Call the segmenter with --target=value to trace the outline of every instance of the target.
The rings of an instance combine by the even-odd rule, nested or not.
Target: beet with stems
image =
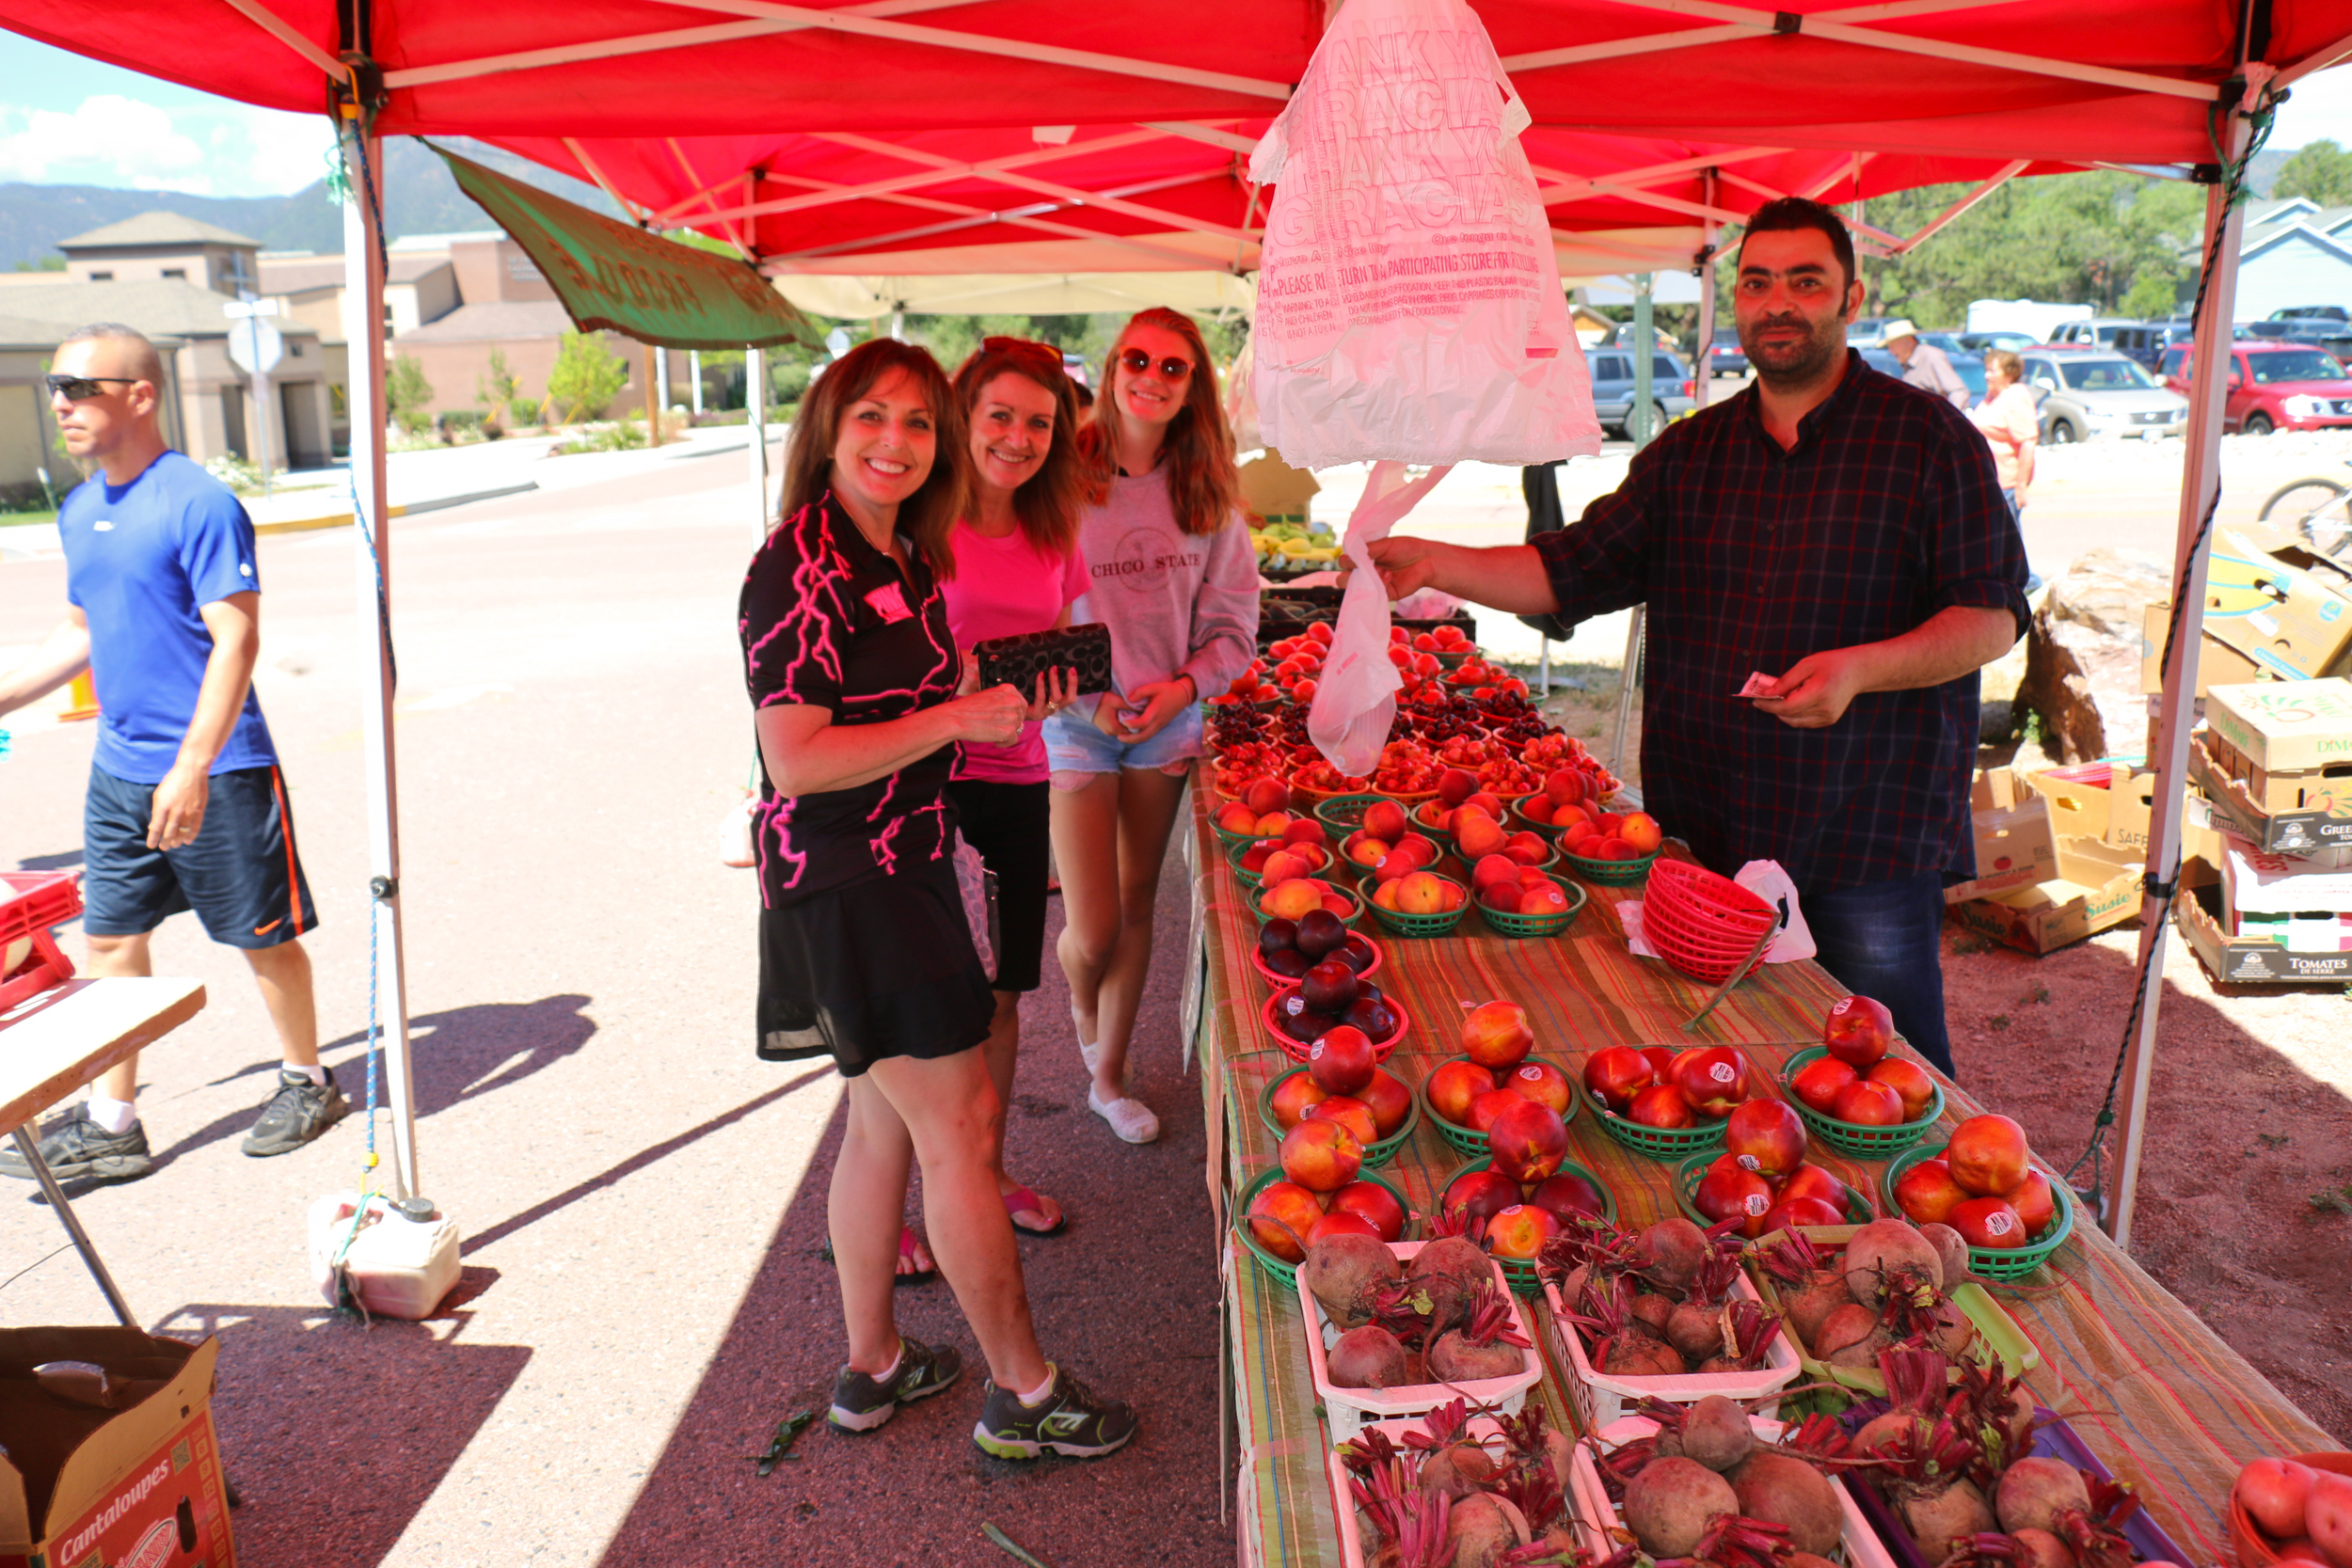
[[[1879,1324],[1874,1311],[1847,1300],[1836,1307],[1821,1321],[1808,1341],[1815,1358],[1837,1366],[1869,1367],[1875,1363],[1876,1352],[1870,1343]]]
[[[1496,1288],[1490,1278],[1471,1297],[1470,1319],[1463,1327],[1446,1332],[1432,1342],[1424,1357],[1427,1375],[1436,1382],[1461,1383],[1514,1376],[1524,1371],[1529,1341],[1518,1332],[1515,1313],[1507,1294]]]
[[[1590,1341],[1587,1353],[1595,1370],[1617,1376],[1680,1376],[1686,1370],[1682,1356],[1670,1346],[1632,1328],[1629,1322],[1631,1285],[1620,1276],[1606,1292],[1597,1283],[1588,1286],[1581,1304],[1583,1310],[1571,1318]]]
[[[1740,1404],[1720,1395],[1708,1395],[1687,1407],[1679,1421],[1680,1450],[1683,1455],[1719,1473],[1728,1472],[1749,1457],[1757,1445],[1746,1410]]]
[[[1501,1568],[1506,1553],[1529,1544],[1529,1533],[1517,1510],[1504,1499],[1483,1492],[1454,1503],[1448,1532],[1455,1552],[1450,1568]]]
[[[1399,1338],[1383,1327],[1369,1324],[1342,1334],[1327,1354],[1327,1373],[1333,1386],[1361,1389],[1382,1389],[1407,1386],[1413,1381],[1406,1351]]]
[[[1730,1483],[1717,1473],[1686,1457],[1673,1456],[1655,1459],[1629,1482],[1621,1509],[1625,1523],[1644,1550],[1658,1559],[1692,1557],[1714,1517],[1738,1513],[1739,1500]]]
[[[1834,1484],[1812,1465],[1793,1455],[1770,1448],[1753,1453],[1729,1476],[1742,1514],[1788,1528],[1792,1545],[1799,1551],[1823,1556],[1838,1547],[1845,1519]]]
[[[1724,1344],[1724,1307],[1740,1270],[1736,1257],[1714,1251],[1703,1262],[1686,1299],[1671,1310],[1661,1337],[1689,1361],[1700,1362],[1722,1353]]]
[[[2066,1513],[2089,1514],[2091,1501],[2082,1473],[2061,1461],[2029,1456],[2016,1460],[2002,1473],[1994,1495],[1995,1513],[2002,1530],[2012,1533],[2028,1528],[2056,1533]]]
[[[1973,1280],[1969,1244],[1954,1227],[1939,1222],[1931,1222],[1919,1227],[1922,1236],[1937,1253],[1943,1273],[1943,1288],[1947,1293]]]
[[[1686,1218],[1675,1217],[1661,1220],[1645,1228],[1638,1237],[1639,1271],[1655,1285],[1677,1291],[1687,1289],[1697,1277],[1698,1271],[1714,1247],[1707,1232]]]
[[[1901,1220],[1883,1219],[1860,1227],[1847,1243],[1843,1269],[1849,1291],[1857,1303],[1875,1309],[1883,1304],[1889,1287],[1924,1285],[1940,1291],[1943,1281],[1942,1263],[1934,1248],[1914,1227]]]
[[[1309,1244],[1297,1274],[1327,1316],[1342,1330],[1352,1330],[1371,1322],[1370,1301],[1375,1287],[1400,1279],[1404,1268],[1388,1245],[1375,1238],[1358,1234],[1328,1235]]]
[[[1760,1262],[1772,1280],[1786,1315],[1799,1341],[1812,1345],[1821,1323],[1836,1307],[1851,1303],[1841,1268],[1830,1266],[1807,1238],[1796,1231],[1788,1231],[1771,1248],[1760,1255]]]

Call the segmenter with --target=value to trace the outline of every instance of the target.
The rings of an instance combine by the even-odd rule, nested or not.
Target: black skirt
[[[887,1057],[941,1058],[977,1046],[986,1038],[994,1009],[990,982],[973,945],[952,863],[942,859],[762,911],[756,1049],[764,1060],[792,1060],[831,1053],[844,1077],[860,1076],[875,1061]]]

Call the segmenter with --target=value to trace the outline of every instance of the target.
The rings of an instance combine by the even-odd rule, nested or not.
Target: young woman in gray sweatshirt
[[[1197,325],[1179,312],[1154,307],[1131,319],[1111,354],[1093,422],[1080,436],[1102,497],[1083,513],[1082,538],[1089,589],[1072,609],[1073,622],[1105,622],[1112,632],[1114,690],[1078,703],[1046,721],[1053,843],[1067,914],[1057,951],[1071,988],[1073,1021],[1089,1074],[1089,1104],[1125,1141],[1144,1144],[1158,1136],[1158,1119],[1126,1086],[1128,1049],[1148,974],[1158,875],[1193,760],[1202,753],[1200,699],[1224,691],[1254,657],[1258,610],[1256,561],[1239,515],[1233,441],[1218,403],[1214,370]]]

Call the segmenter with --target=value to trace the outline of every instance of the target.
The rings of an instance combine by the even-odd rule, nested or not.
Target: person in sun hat
[[[1644,603],[1648,618],[1642,779],[1647,808],[1711,869],[1729,875],[1751,860],[1777,860],[1798,888],[1822,966],[1850,990],[1884,1003],[1907,1041],[1938,1069],[1952,1070],[1940,967],[1945,887],[1975,872],[1970,791],[1979,726],[1977,671],[2010,648],[2027,626],[2026,551],[1983,437],[1948,401],[1873,371],[1845,339],[1865,297],[1845,223],[1820,203],[1784,198],[1758,208],[1742,238],[1733,292],[1740,339],[1758,375],[1752,387],[1674,425],[1633,459],[1626,482],[1568,527],[1520,546],[1482,549],[1396,534],[1370,547],[1392,597],[1430,586],[1517,614],[1557,614],[1569,623]]]
[[[1906,318],[1897,318],[1887,323],[1882,338],[1887,350],[1905,366],[1903,382],[1947,398],[1955,407],[1966,409],[1972,395],[1942,349],[1922,341],[1914,324]]]
[[[151,933],[172,914],[193,909],[212,939],[246,953],[278,1037],[281,1062],[271,1097],[242,1144],[247,1156],[275,1156],[304,1147],[346,1115],[348,1105],[318,1054],[311,968],[301,940],[318,922],[296,849],[287,788],[251,678],[259,652],[260,589],[252,522],[230,490],[164,440],[158,418],[164,373],[156,348],[135,328],[103,322],[79,328],[59,346],[46,386],[68,451],[95,470],[60,506],[58,526],[67,563],[68,615],[29,663],[0,682],[1,715],[90,670],[102,708],[85,808],[85,927],[93,976],[150,975]],[[42,1160],[60,1180],[131,1180],[152,1170],[151,1151],[136,1109],[137,1056],[113,1067],[39,1142]],[[31,1164],[13,1147],[0,1151],[0,1173],[32,1180]]]
[[[1127,1443],[1138,1426],[1132,1407],[1099,1396],[1040,1352],[1010,1220],[995,1181],[1003,1106],[982,1052],[995,1009],[952,859],[958,811],[945,791],[961,743],[1009,746],[1047,704],[1005,686],[981,690],[953,641],[941,583],[957,569],[947,535],[966,508],[969,459],[960,400],[927,350],[879,338],[849,351],[810,388],[787,446],[778,524],[754,556],[739,598],[739,630],[761,768],[753,838],[760,894],[756,1053],[771,1061],[829,1054],[846,1082],[847,1122],[828,1189],[827,1218],[850,1354],[837,1374],[828,1420],[837,1431],[866,1433],[960,1379],[961,1355],[898,1332],[892,1288],[908,1245],[902,1218],[912,1163],[920,1161],[929,1236],[989,1368],[990,1383],[972,1440],[993,1457],[1100,1456]]]

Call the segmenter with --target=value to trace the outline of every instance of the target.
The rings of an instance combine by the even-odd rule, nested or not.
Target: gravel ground
[[[1200,1083],[1177,1067],[1175,967],[1163,965],[1137,1053],[1142,1091],[1165,1121],[1159,1144],[1133,1149],[1089,1115],[1056,965],[1035,998],[1010,1135],[1014,1168],[1072,1213],[1067,1235],[1022,1243],[1046,1350],[1145,1414],[1136,1445],[1108,1461],[1015,1466],[979,1457],[967,1436],[982,1393],[978,1374],[866,1439],[807,1433],[797,1460],[762,1481],[749,1465],[779,1420],[824,1400],[842,1353],[833,1276],[817,1254],[841,1090],[830,1069],[758,1063],[751,1049],[755,897],[748,875],[717,863],[718,828],[752,760],[732,624],[752,515],[738,452],[564,492],[477,504],[398,527],[392,566],[399,656],[405,910],[423,1185],[465,1227],[465,1279],[437,1320],[358,1327],[322,1307],[306,1265],[306,1207],[360,1176],[360,1117],[290,1157],[254,1162],[235,1147],[265,1095],[275,1049],[244,963],[181,917],[157,935],[157,972],[203,979],[210,1006],[144,1057],[141,1108],[161,1168],[76,1202],[135,1309],[154,1331],[222,1337],[218,1416],[229,1470],[246,1498],[232,1519],[249,1568],[358,1563],[1006,1564],[978,1533],[990,1518],[1057,1568],[1226,1560],[1232,1527],[1219,1521],[1216,1279],[1205,1196]],[[357,1099],[368,963],[352,535],[339,532],[265,538],[262,696],[284,762],[323,925],[311,940],[328,1062]],[[26,727],[0,771],[0,865],[75,865],[89,729]],[[103,1323],[97,1296],[47,1214],[13,1190],[1,1213],[0,1323]],[[61,562],[0,564],[0,640],[32,642],[62,613]],[[977,1355],[944,1283],[898,1292],[909,1331]],[[1182,944],[1182,873],[1163,884],[1162,952]]]

